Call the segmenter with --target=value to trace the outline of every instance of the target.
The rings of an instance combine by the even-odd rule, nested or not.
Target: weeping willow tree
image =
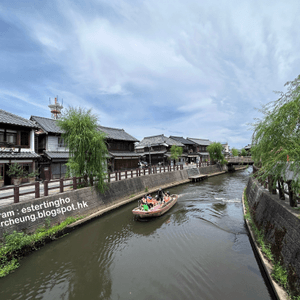
[[[223,147],[221,143],[217,142],[212,142],[207,148],[208,153],[209,151],[210,158],[214,161],[219,163],[222,165],[226,163],[227,163],[222,152],[223,152]]]
[[[281,92],[279,99],[264,106],[259,110],[263,115],[262,119],[257,119],[256,123],[252,124],[254,130],[253,134],[251,151],[255,164],[261,167],[258,175],[261,179],[265,180],[267,176],[272,176],[275,182],[281,179],[292,182],[293,187],[296,192],[299,191],[300,157],[300,75],[294,80],[286,83],[287,89],[286,93]]]
[[[65,142],[69,149],[69,159],[66,165],[67,166],[68,174],[74,176],[83,176],[91,179],[96,177],[98,181],[98,188],[102,193],[105,188],[106,169],[107,171],[106,162],[108,152],[104,141],[105,135],[98,130],[98,120],[96,116],[91,113],[91,110],[87,110],[80,108],[72,108],[72,107],[66,110],[66,111],[58,122],[59,127],[64,131],[63,137]]]

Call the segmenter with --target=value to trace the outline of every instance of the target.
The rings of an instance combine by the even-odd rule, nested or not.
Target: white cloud
[[[19,92],[7,90],[0,90],[0,93],[1,101],[5,101],[10,102],[12,101],[16,103],[18,100],[24,103],[37,107],[44,109],[48,108],[47,107],[47,105],[45,105],[41,104],[34,99],[32,99],[30,95],[27,95]]]
[[[283,84],[297,75],[299,70],[300,42],[296,39],[300,21],[297,14],[300,4],[295,1],[225,1],[216,0],[205,3],[194,0],[168,2],[151,0],[146,2],[118,0],[106,1],[89,1],[88,6],[80,1],[54,1],[50,7],[37,6],[34,10],[28,6],[10,6],[9,10],[0,6],[1,19],[23,29],[24,39],[39,55],[41,67],[30,88],[19,85],[6,92],[7,99],[12,97],[45,110],[47,105],[40,104],[40,99],[33,99],[29,90],[34,86],[42,93],[58,94],[68,104],[90,108],[100,115],[101,125],[127,127],[128,132],[141,136],[164,133],[181,132],[183,136],[204,137],[217,140],[248,144],[250,135],[243,124],[252,122],[252,108],[276,98],[271,91],[283,89]],[[36,62],[23,59],[24,65],[19,67],[30,70]],[[14,79],[20,70],[8,70]],[[50,71],[44,69],[44,64],[53,66]],[[158,117],[161,109],[163,116]]]

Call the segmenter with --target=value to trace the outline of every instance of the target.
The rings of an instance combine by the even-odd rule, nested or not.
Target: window
[[[7,130],[6,133],[6,141],[9,143],[13,144],[17,144],[17,131],[11,130]]]
[[[0,142],[4,142],[4,131],[5,133],[4,129],[0,129]]]
[[[21,132],[21,146],[29,146],[29,132]]]
[[[67,147],[67,146],[63,138],[61,137],[59,137],[58,140],[58,147]]]

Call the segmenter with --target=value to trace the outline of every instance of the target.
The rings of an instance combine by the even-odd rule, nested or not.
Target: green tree
[[[247,152],[244,148],[242,149],[241,150],[241,156],[247,156]]]
[[[232,155],[234,156],[238,156],[239,153],[237,149],[236,148],[232,148]]]
[[[259,176],[264,179],[271,174],[276,182],[282,176],[285,180],[288,173],[287,168],[294,174],[293,182],[293,187],[297,190],[299,186],[300,156],[300,75],[294,80],[286,83],[287,89],[285,93],[281,92],[278,100],[271,102],[264,106],[259,110],[263,115],[262,119],[257,119],[256,123],[252,124],[254,130],[251,153],[256,165],[261,166]]]
[[[67,109],[60,120],[58,120],[58,124],[64,132],[63,137],[69,149],[69,159],[67,163],[68,173],[77,176],[86,176],[90,178],[96,177],[98,184],[97,186],[102,193],[105,188],[106,168],[106,161],[108,152],[104,141],[105,135],[98,130],[98,120],[96,116],[91,113],[91,110],[86,110],[82,108],[71,108]]]
[[[221,143],[217,142],[213,142],[207,147],[207,151],[209,152],[210,157],[213,161],[218,162],[222,164],[226,163],[225,159],[224,161],[224,156],[222,152],[223,151],[223,147]]]
[[[182,154],[183,150],[183,148],[175,145],[172,145],[170,150],[171,154],[170,159],[174,159],[175,161],[179,159],[179,158]]]

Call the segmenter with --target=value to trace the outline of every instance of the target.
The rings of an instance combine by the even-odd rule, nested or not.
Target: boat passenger
[[[160,188],[158,192],[158,200],[163,201],[164,195],[164,193],[162,189]]]
[[[145,194],[141,200],[143,205],[147,204],[147,197]]]
[[[146,199],[148,207],[151,208],[154,206],[153,203],[152,198],[148,196],[147,195],[147,199]]]
[[[164,194],[164,203],[168,202],[171,198],[170,195],[169,191],[168,190],[166,194]]]

